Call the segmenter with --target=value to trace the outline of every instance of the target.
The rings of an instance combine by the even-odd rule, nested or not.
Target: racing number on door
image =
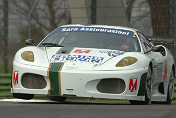
[[[137,79],[130,79],[129,86],[129,90],[130,92],[134,92],[135,89],[136,91],[137,87]]]
[[[13,81],[14,85],[17,85],[18,83],[18,72],[14,72],[13,77]]]

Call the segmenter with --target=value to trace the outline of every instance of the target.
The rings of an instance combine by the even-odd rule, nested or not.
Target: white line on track
[[[49,103],[54,103],[56,101],[44,100],[40,100],[34,99],[30,100],[16,99],[0,99],[0,102],[15,102],[13,103],[18,102],[16,103],[21,102],[25,103],[23,102],[30,103],[46,103],[51,102]]]

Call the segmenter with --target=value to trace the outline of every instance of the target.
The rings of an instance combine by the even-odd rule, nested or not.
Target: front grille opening
[[[102,93],[107,93],[116,94],[120,94],[124,92],[125,90],[125,84],[124,80],[117,78],[110,78],[108,79],[102,79],[97,85],[97,90]]]
[[[25,88],[34,89],[41,89],[45,88],[47,84],[43,76],[35,74],[24,74],[22,77],[22,78],[21,82],[23,87]]]

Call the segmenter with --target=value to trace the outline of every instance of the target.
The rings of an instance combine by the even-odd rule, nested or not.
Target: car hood
[[[64,63],[63,69],[61,70],[97,70],[97,69],[99,70],[105,66],[106,66],[106,70],[110,65],[113,65],[115,67],[114,63],[115,65],[117,62],[117,60],[113,61],[113,62],[111,61],[114,58],[116,58],[119,56],[124,55],[125,52],[123,51],[114,50],[106,49],[85,48],[81,48],[75,47],[76,48],[64,47],[60,48],[56,47],[47,47],[46,50],[48,58],[49,63],[53,64],[54,63]],[[110,63],[112,64],[106,64],[110,61],[112,62]]]
[[[124,70],[147,67],[151,59],[146,56],[145,54],[138,52],[126,52],[117,50],[105,49],[85,48],[73,47],[75,48],[69,47],[43,47],[29,46],[21,49],[17,52],[14,58],[14,62],[17,62],[29,65],[41,67],[48,68],[53,64],[62,64],[62,71],[67,70],[78,70],[82,71],[87,70],[100,70],[98,71],[105,70],[121,70],[126,69]],[[129,66],[123,67],[118,67],[117,69],[116,64],[122,59],[126,57],[134,57],[138,59],[136,63]],[[26,51],[32,51],[34,55],[34,62],[28,62],[21,58],[21,54]]]

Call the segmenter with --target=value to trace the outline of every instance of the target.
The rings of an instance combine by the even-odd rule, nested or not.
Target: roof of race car
[[[135,31],[139,31],[133,28],[126,27],[120,26],[106,25],[101,25],[87,24],[69,24],[67,25],[63,25],[59,27],[93,27],[106,28],[120,29],[123,29],[135,32]]]

